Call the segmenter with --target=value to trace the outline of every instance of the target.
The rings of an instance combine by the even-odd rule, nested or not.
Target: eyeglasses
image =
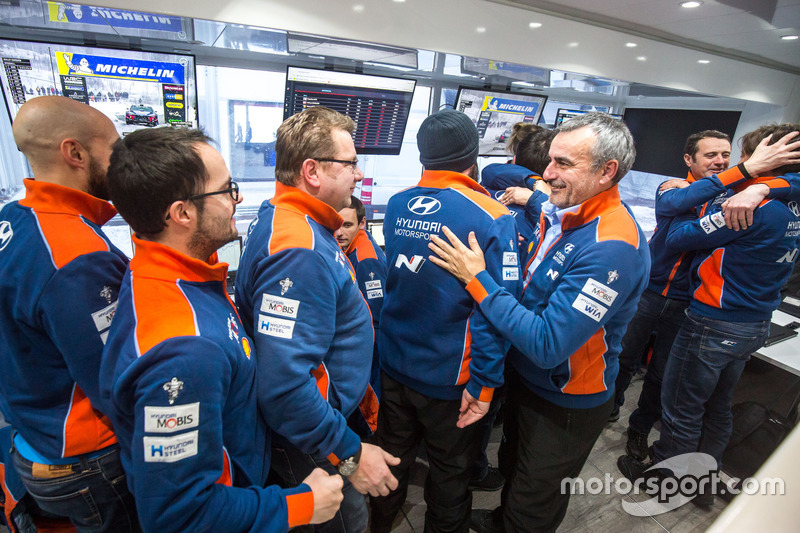
[[[188,197],[187,200],[194,200],[214,195],[223,194],[229,194],[231,198],[234,202],[238,202],[239,198],[239,187],[237,183],[232,181],[229,187],[225,189],[217,191],[195,195]]]
[[[352,160],[345,160],[326,158],[312,158],[319,162],[326,162],[339,163],[349,167],[352,173],[356,173],[355,172],[358,167],[358,159]]]

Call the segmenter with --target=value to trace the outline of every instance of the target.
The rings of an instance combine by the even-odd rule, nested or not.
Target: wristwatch
[[[354,455],[341,461],[336,467],[337,470],[342,476],[347,477],[355,473],[358,468],[361,455],[361,448],[359,448],[358,452]]]

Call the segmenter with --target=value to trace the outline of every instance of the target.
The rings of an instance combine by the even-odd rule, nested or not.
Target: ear
[[[197,219],[197,214],[196,207],[188,201],[181,200],[173,202],[169,207],[167,214],[167,221],[168,227],[171,223],[188,229]]]
[[[319,162],[313,159],[305,159],[302,164],[300,173],[301,173],[300,179],[304,181],[307,185],[307,186],[313,190],[319,189],[321,182],[320,170],[321,168]]]
[[[80,142],[73,138],[63,139],[60,145],[60,151],[64,160],[69,167],[76,169],[86,168],[88,165],[88,151],[82,146]]]
[[[365,229],[366,221],[366,216],[362,218],[358,225],[359,229],[360,230],[361,230]]]
[[[617,174],[619,166],[619,162],[614,159],[608,161],[603,165],[602,170],[602,174],[599,181],[600,185],[608,185],[612,183],[614,178]]]
[[[684,154],[684,160],[687,166],[687,167],[691,167],[691,166],[693,163],[693,157],[689,154]]]

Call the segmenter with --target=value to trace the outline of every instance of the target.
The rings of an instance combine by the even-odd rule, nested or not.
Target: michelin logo
[[[299,300],[285,298],[264,293],[262,297],[262,302],[260,310],[263,312],[290,318],[297,318],[298,314],[299,304]]]
[[[186,405],[171,407],[145,406],[144,410],[145,424],[145,432],[152,433],[172,433],[198,426],[199,422],[199,401]]]
[[[589,278],[582,289],[583,292],[595,298],[606,305],[612,305],[618,295],[618,292],[599,282],[591,278]]]
[[[572,307],[599,323],[607,312],[607,308],[581,294],[579,294],[572,304]]]
[[[287,320],[268,316],[267,315],[259,314],[259,319],[258,332],[270,336],[289,339],[293,338],[293,333],[295,322],[291,320]]]
[[[198,440],[199,434],[197,430],[169,437],[143,437],[144,451],[144,458],[145,462],[167,463],[173,463],[194,456],[198,455]]]

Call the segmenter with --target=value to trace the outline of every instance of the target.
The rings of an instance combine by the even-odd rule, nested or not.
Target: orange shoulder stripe
[[[721,308],[721,300],[724,287],[724,280],[721,274],[722,265],[724,258],[724,249],[721,248],[716,250],[707,258],[702,262],[698,268],[698,275],[701,281],[700,286],[695,290],[694,297],[697,301],[717,308]]]
[[[139,357],[145,354],[152,348],[163,341],[173,337],[188,336],[194,336],[198,334],[194,310],[177,283],[173,283],[146,278],[137,278],[134,271],[131,275],[133,299],[136,316],[135,337]]]
[[[56,268],[61,268],[79,256],[90,253],[110,250],[107,243],[99,236],[79,216],[54,213],[35,213],[40,229],[50,251],[53,262]]]
[[[501,216],[510,214],[508,208],[492,198],[492,197],[474,190],[463,188],[459,188],[455,190],[463,195],[482,209],[495,220]]]
[[[639,233],[636,223],[630,214],[624,207],[620,208],[601,216],[598,222],[597,233],[597,241],[619,240],[628,243],[637,248],[639,245]]]
[[[294,248],[300,248],[313,249],[314,243],[314,238],[313,231],[304,215],[290,210],[277,207],[274,214],[272,224],[272,234],[270,239],[269,248],[270,255],[284,250]]]
[[[377,255],[371,241],[370,241],[364,230],[359,230],[354,240],[356,254],[359,262],[368,259],[377,259]]]

